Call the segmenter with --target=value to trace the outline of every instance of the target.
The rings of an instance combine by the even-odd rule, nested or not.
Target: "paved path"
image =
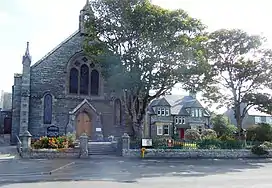
[[[129,186],[131,188],[149,187],[160,188],[170,187],[173,188],[177,187],[190,188],[213,188],[224,187],[229,188],[233,187],[237,188],[244,187],[250,188],[255,187],[261,188],[272,187],[272,180],[271,176],[272,166],[272,161],[268,160],[170,160],[130,160],[116,157],[106,158],[95,158],[84,160],[27,160],[5,159],[0,160],[0,188],[33,188],[38,186],[39,188],[58,187],[62,186],[68,188],[77,186],[81,188],[99,185],[100,188],[116,187],[121,188]]]

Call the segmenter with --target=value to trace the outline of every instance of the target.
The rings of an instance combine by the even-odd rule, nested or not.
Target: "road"
[[[119,157],[99,157],[97,156],[90,159],[64,160],[23,160],[8,158],[4,158],[0,159],[0,188],[30,188],[34,187],[45,188],[51,187],[51,188],[63,186],[67,188],[82,187],[88,187],[97,185],[101,188],[116,187],[121,188],[129,186],[132,188],[147,187],[162,188],[169,187],[173,188],[177,187],[190,188],[213,188],[224,187],[228,188],[235,187],[235,188],[244,187],[250,188],[255,187],[261,188],[272,187],[272,180],[271,176],[272,166],[272,161],[268,160],[152,160],[126,159]]]

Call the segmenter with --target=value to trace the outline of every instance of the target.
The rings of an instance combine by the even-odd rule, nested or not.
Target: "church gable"
[[[51,52],[42,59],[36,63],[31,67],[31,92],[36,96],[42,96],[45,90],[49,90],[55,94],[53,95],[57,95],[61,93],[64,94],[66,82],[67,70],[67,66],[69,61],[73,55],[81,51],[82,51],[82,47],[83,39],[78,32],[77,32],[62,43]]]

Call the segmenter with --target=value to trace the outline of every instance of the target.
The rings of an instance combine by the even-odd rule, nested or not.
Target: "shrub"
[[[260,125],[254,126],[252,127],[247,130],[247,140],[252,141],[257,141],[262,142],[267,141],[271,142],[272,140],[272,127],[268,124],[258,124]]]
[[[259,156],[264,155],[268,155],[269,153],[269,151],[268,151],[266,146],[264,145],[256,145],[252,147],[251,152],[254,154]]]
[[[266,141],[262,144],[269,149],[272,149],[272,143],[267,141]]]
[[[237,131],[237,127],[233,125],[229,124],[228,119],[226,116],[222,115],[217,115],[211,118],[211,122],[213,126],[213,131],[214,129],[219,137],[220,137],[224,135],[233,136],[233,133]]]
[[[216,139],[217,137],[217,135],[215,131],[211,129],[205,129],[203,130],[201,135],[202,139],[211,139],[209,140],[213,139]]]
[[[222,141],[230,141],[235,140],[233,136],[227,135],[222,135],[222,136],[218,138]]]
[[[167,140],[169,139],[173,139],[170,137],[156,137],[152,139],[152,144],[154,148],[166,147],[167,145]]]
[[[197,144],[199,149],[239,149],[243,148],[243,141],[233,140],[226,140],[224,141],[216,139],[212,139],[210,140],[206,139],[198,142],[198,144]]]
[[[185,132],[184,137],[185,135],[185,140],[194,141],[201,140],[201,136],[197,130],[191,129],[187,129]]]
[[[221,148],[220,143],[218,140],[214,139],[210,140],[206,139],[199,141],[197,145],[199,149],[219,149]]]
[[[133,138],[135,139],[131,139],[130,142],[130,148],[133,149],[137,149],[141,148],[141,139],[139,138]]]
[[[74,143],[72,139],[67,137],[68,136],[63,136],[59,137],[54,137],[50,138],[46,137],[42,137],[38,140],[33,143],[32,146],[33,148],[37,149],[41,149],[45,148],[50,149],[67,148],[71,148],[74,147]]]

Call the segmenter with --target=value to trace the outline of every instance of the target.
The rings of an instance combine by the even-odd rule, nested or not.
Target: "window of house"
[[[183,118],[179,117],[179,122],[177,123],[181,124],[182,123],[182,119]]]
[[[271,124],[272,124],[272,117],[266,117],[266,123]]]
[[[166,111],[166,116],[169,116],[170,114],[170,109],[168,108],[166,108],[165,113]]]
[[[50,94],[46,94],[44,97],[44,111],[43,120],[44,124],[51,124],[52,122],[52,96]]]
[[[193,108],[191,111],[191,116],[194,117],[195,117],[195,110]]]
[[[161,108],[158,108],[157,113],[158,116],[161,116]]]
[[[203,110],[201,109],[199,109],[199,117],[203,117]]]
[[[175,124],[178,124],[179,122],[179,117],[175,117]]]
[[[163,135],[169,135],[169,125],[163,125]]]
[[[261,123],[261,117],[257,116],[255,118],[255,124]]]
[[[182,124],[185,124],[185,118],[183,116],[182,120]]]
[[[163,126],[162,125],[158,125],[157,128],[157,135],[163,135]]]
[[[195,109],[195,117],[199,117],[199,110],[197,109]]]
[[[199,134],[202,134],[202,126],[198,126],[198,130]]]
[[[161,116],[165,116],[165,108],[161,108]]]

